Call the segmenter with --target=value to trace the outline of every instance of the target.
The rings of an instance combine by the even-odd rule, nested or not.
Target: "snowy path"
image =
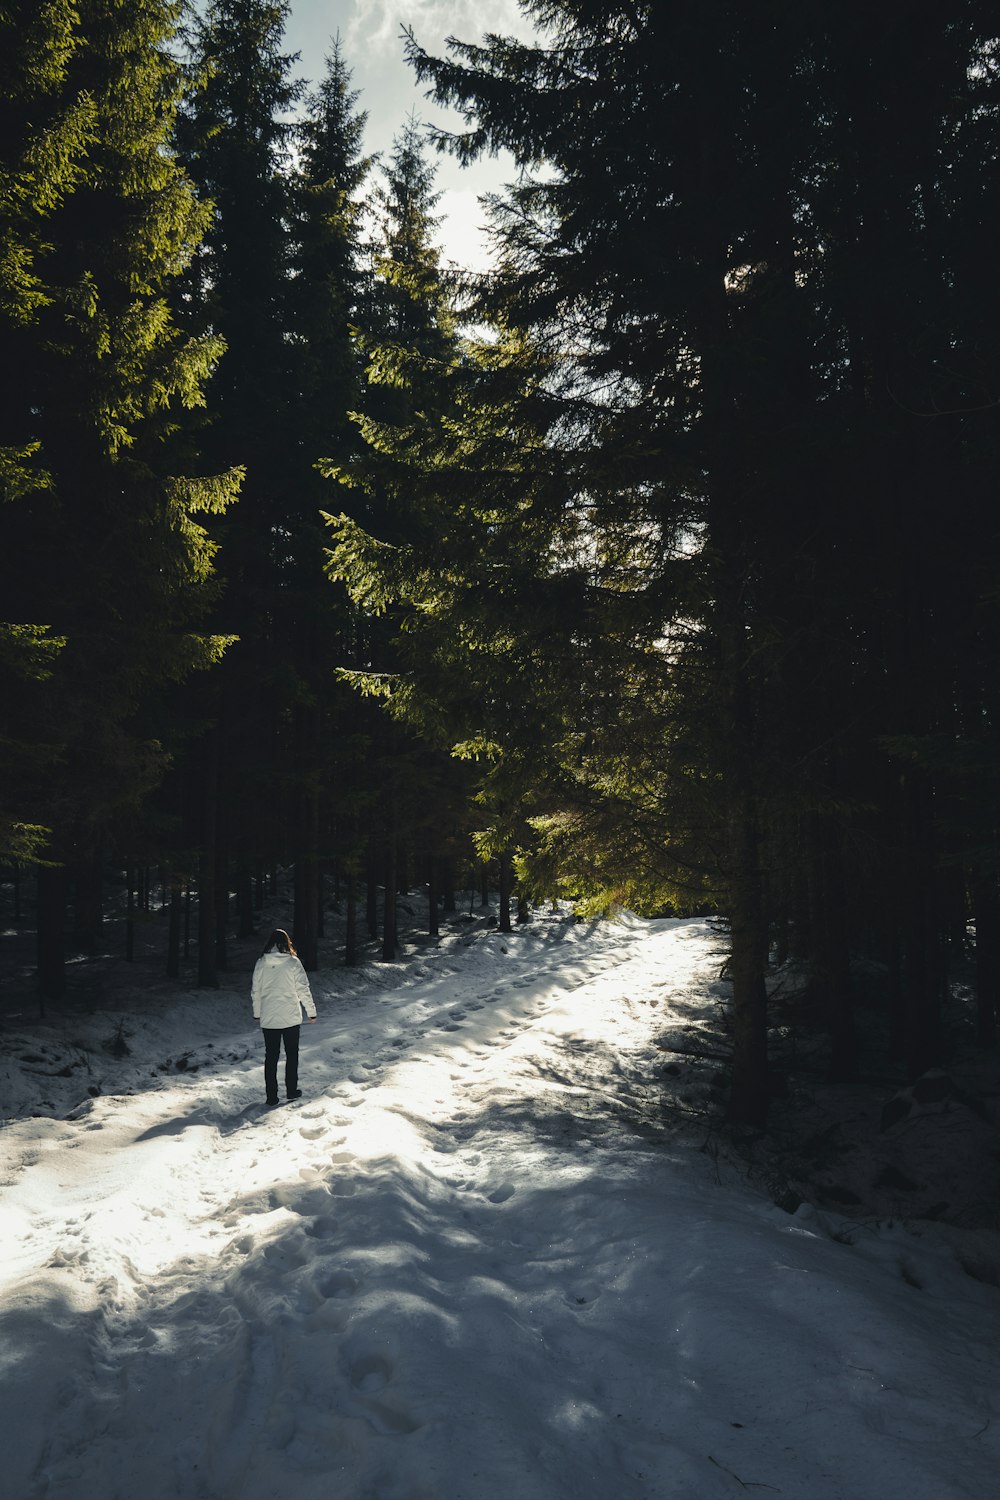
[[[701,922],[621,923],[593,929],[540,919],[531,933],[482,935],[421,960],[394,989],[318,992],[321,1022],[303,1030],[303,1101],[262,1113],[259,1051],[236,1043],[237,1062],[141,1092],[101,1097],[74,1119],[16,1121],[0,1134],[4,1236],[0,1291],[5,1496],[18,1500],[262,1500],[284,1494],[310,1500],[705,1500],[755,1491],[811,1500],[987,1500],[1000,1456],[1000,1293],[969,1279],[946,1252],[895,1228],[839,1244],[810,1210],[790,1218],[738,1183],[718,1186],[709,1159],[687,1147],[654,1147],[629,1130],[613,1102],[622,1089],[653,1098],[657,1033],[709,1024],[717,956]]]

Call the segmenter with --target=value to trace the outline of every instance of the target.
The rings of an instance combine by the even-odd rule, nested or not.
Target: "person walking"
[[[278,1056],[283,1046],[285,1056],[285,1092],[288,1100],[301,1097],[298,1085],[298,1063],[301,1016],[303,1008],[311,1024],[316,1021],[316,1007],[305,970],[287,933],[282,929],[273,929],[253,972],[251,992],[254,1018],[260,1022],[265,1044],[264,1074],[265,1078],[266,1103],[271,1106],[279,1104],[277,1077]]]

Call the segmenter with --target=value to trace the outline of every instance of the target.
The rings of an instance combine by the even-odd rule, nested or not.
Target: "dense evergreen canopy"
[[[1000,292],[994,270],[1000,71],[994,12],[978,0],[939,7],[525,0],[539,43],[488,36],[435,59],[408,41],[416,73],[468,126],[436,142],[471,164],[484,152],[510,151],[517,176],[489,206],[496,260],[488,276],[452,276],[436,245],[434,170],[418,122],[406,122],[380,170],[362,151],[364,120],[339,41],[310,93],[283,48],[286,0],[213,0],[186,17],[175,0],[50,2],[1,12],[0,333],[4,346],[0,444],[5,614],[0,659],[7,713],[0,834],[7,859],[43,859],[42,981],[58,988],[64,873],[72,873],[77,932],[102,852],[134,868],[158,862],[173,898],[172,968],[182,890],[197,886],[199,983],[216,983],[234,891],[244,934],[268,870],[296,865],[296,942],[315,965],[327,880],[346,889],[349,963],[358,956],[357,886],[365,881],[368,934],[395,956],[395,890],[416,877],[446,898],[457,873],[485,865],[501,888],[500,921],[556,895],[595,911],[622,901],[648,912],[715,909],[731,935],[734,1120],[761,1126],[769,1093],[768,967],[794,960],[837,1076],[858,1065],[855,977],[861,959],[878,975],[893,1046],[915,1075],[943,1058],[945,996],[974,924],[981,1042],[994,1043],[1000,956],[997,635]]]

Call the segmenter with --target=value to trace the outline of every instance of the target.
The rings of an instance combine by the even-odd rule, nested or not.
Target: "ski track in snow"
[[[949,1256],[898,1228],[873,1229],[852,1247],[831,1239],[832,1221],[806,1208],[790,1218],[737,1181],[717,1182],[710,1160],[687,1145],[652,1144],[629,1129],[614,1101],[622,1085],[654,1095],[657,1031],[709,1024],[718,957],[705,923],[623,921],[591,930],[552,920],[507,940],[494,933],[418,964],[396,988],[338,997],[336,974],[314,978],[321,1023],[303,1029],[303,1099],[264,1111],[259,1053],[144,1093],[102,1097],[70,1119],[17,1120],[0,1135],[4,1187],[0,1363],[4,1417],[4,1495],[19,1500],[263,1500],[286,1494],[309,1500],[706,1500],[755,1490],[801,1500],[977,1500],[993,1494],[1000,1443],[999,1293],[967,1278]]]

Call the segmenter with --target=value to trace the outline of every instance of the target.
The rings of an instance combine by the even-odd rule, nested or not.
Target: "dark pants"
[[[278,1029],[262,1028],[265,1046],[265,1060],[264,1065],[266,1097],[268,1102],[278,1102],[277,1067],[280,1048],[284,1044],[285,1060],[285,1086],[286,1096],[293,1096],[298,1088],[298,1062],[300,1025]]]

